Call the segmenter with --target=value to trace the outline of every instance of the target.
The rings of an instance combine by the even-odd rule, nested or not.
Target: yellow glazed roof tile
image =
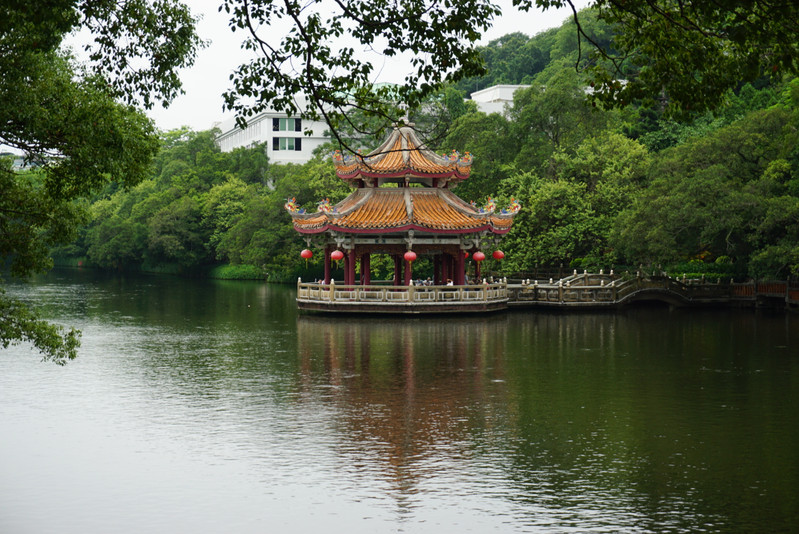
[[[462,156],[456,153],[449,156],[439,155],[428,149],[420,142],[413,128],[405,126],[395,128],[383,144],[366,156],[354,155],[345,155],[339,152],[334,153],[333,158],[338,176],[346,180],[353,180],[367,178],[435,178],[460,181],[466,179],[470,174],[472,158],[468,153]]]
[[[448,190],[435,188],[360,188],[338,204],[328,213],[299,214],[292,212],[295,228],[304,233],[319,233],[329,229],[352,233],[383,233],[413,229],[434,233],[467,233],[486,230],[496,233],[505,233],[511,228],[513,215],[496,215],[482,212],[464,202]]]

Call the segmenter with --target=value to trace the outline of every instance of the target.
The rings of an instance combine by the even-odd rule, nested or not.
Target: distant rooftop
[[[513,101],[513,95],[517,90],[529,88],[531,85],[511,85],[495,85],[482,90],[471,93],[471,99],[476,103],[479,110],[486,113],[503,113],[506,105],[512,105]]]

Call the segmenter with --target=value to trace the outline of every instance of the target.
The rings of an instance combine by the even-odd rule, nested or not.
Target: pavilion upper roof
[[[322,203],[318,212],[305,213],[291,202],[286,206],[293,219],[295,229],[301,233],[316,234],[330,230],[354,234],[383,233],[393,233],[413,230],[438,234],[463,234],[484,231],[502,235],[510,230],[513,218],[519,209],[515,200],[508,209],[495,212],[493,202],[482,208],[467,203],[445,188],[410,187],[406,188],[358,188],[346,198],[334,206]]]
[[[448,156],[439,155],[426,148],[420,140],[412,126],[395,126],[385,142],[366,156],[345,154],[338,151],[332,154],[337,174],[340,178],[347,180],[363,179],[368,182],[372,179],[401,179],[411,182],[427,179],[439,179],[445,182],[465,180],[470,175],[472,158],[469,153],[462,155],[455,152]]]

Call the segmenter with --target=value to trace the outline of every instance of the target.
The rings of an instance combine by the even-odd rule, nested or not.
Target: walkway
[[[505,280],[482,284],[458,286],[435,286],[355,285],[308,283],[297,280],[297,307],[302,310],[328,312],[410,314],[420,314],[465,312],[478,313],[522,308],[581,309],[612,309],[642,302],[660,302],[679,307],[694,306],[715,306],[799,308],[799,288],[785,282],[708,283],[703,280],[680,280],[664,276],[623,278],[604,274],[575,274],[556,281],[523,281],[519,283],[509,283]]]

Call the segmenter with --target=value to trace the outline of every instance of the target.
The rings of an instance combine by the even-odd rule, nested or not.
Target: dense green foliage
[[[716,115],[703,115],[685,123],[656,118],[644,107],[602,112],[585,104],[582,81],[566,63],[555,60],[536,76],[531,88],[519,91],[506,115],[481,113],[468,106],[455,120],[438,149],[470,151],[476,156],[472,176],[455,190],[463,198],[481,203],[490,195],[502,205],[514,197],[524,206],[502,246],[507,256],[501,264],[489,259],[487,267],[510,276],[534,271],[537,266],[606,269],[621,265],[674,266],[674,272],[721,274],[732,276],[785,277],[799,272],[799,78],[760,89],[745,84]],[[165,135],[152,177],[128,191],[110,188],[91,205],[92,219],[76,245],[60,252],[84,257],[90,265],[117,268],[170,269],[185,273],[215,269],[213,276],[265,277],[273,281],[295,281],[298,275],[310,280],[320,275],[321,249],[307,265],[298,252],[307,245],[294,230],[282,204],[291,197],[311,211],[325,196],[337,202],[349,191],[335,176],[330,159],[322,154],[304,165],[268,164],[262,145],[223,154],[214,143],[212,132],[176,131]],[[380,257],[373,260],[373,277],[386,276],[387,269]]]
[[[799,272],[797,85],[796,5],[752,0],[723,6],[690,2],[597,0],[563,27],[531,38],[513,33],[479,49],[474,45],[498,8],[485,0],[459,2],[358,0],[328,11],[316,2],[249,2],[222,0],[220,9],[229,14],[232,27],[248,32],[247,46],[261,56],[236,70],[225,102],[243,118],[266,107],[295,112],[295,96],[305,96],[328,121],[339,145],[370,148],[379,141],[372,135],[408,112],[438,150],[469,150],[476,156],[473,176],[458,192],[469,201],[498,193],[502,202],[516,196],[526,207],[506,241],[505,272],[524,272],[540,264],[598,265],[698,261],[715,261],[736,273],[780,277]],[[269,165],[260,146],[223,155],[213,143],[213,132],[169,132],[160,138],[137,106],[150,107],[157,100],[167,103],[181,90],[176,70],[191,64],[201,43],[187,7],[179,0],[60,0],[30,3],[12,0],[0,8],[0,143],[25,152],[28,169],[18,170],[5,161],[0,164],[0,256],[13,276],[24,276],[49,267],[48,249],[69,241],[56,254],[106,268],[133,268],[188,273],[213,269],[220,276],[259,276],[282,281],[319,268],[319,254],[307,268],[297,254],[303,246],[281,207],[289,196],[308,208],[324,196],[336,201],[348,193],[323,156],[301,166]],[[46,357],[62,362],[74,356],[78,336],[44,322],[0,290],[0,345],[30,340]],[[372,66],[346,47],[332,54],[331,43],[346,33],[385,56],[411,52],[413,65],[404,85],[392,88],[372,85]],[[530,83],[530,89],[519,91],[507,114],[484,115],[459,96],[495,83]],[[88,64],[80,67],[59,47],[64,36],[81,28],[92,34]],[[567,0],[513,0],[521,9],[573,5]],[[279,18],[293,22],[286,36],[271,33]],[[611,112],[586,104],[610,104]]]
[[[232,77],[233,88],[225,94],[227,107],[236,111],[240,121],[268,107],[290,113],[298,113],[297,95],[312,103],[305,116],[327,120],[340,147],[356,150],[340,132],[349,124],[362,131],[376,121],[379,128],[403,119],[406,109],[417,110],[431,97],[452,83],[460,83],[459,89],[469,92],[496,83],[530,82],[551,61],[568,55],[593,89],[591,100],[604,106],[619,108],[640,101],[682,118],[722,106],[728,92],[747,82],[753,83],[765,74],[778,78],[799,75],[799,7],[793,1],[743,0],[732,2],[708,2],[704,0],[594,0],[579,13],[572,0],[511,0],[524,16],[534,17],[534,9],[570,8],[574,13],[569,32],[547,32],[534,43],[517,34],[505,36],[481,50],[476,43],[502,9],[490,0],[463,0],[456,2],[433,0],[362,0],[328,3],[323,0],[262,1],[224,0],[221,8],[229,17],[230,28],[246,33],[245,47],[254,52],[254,59],[236,69]],[[411,59],[404,82],[392,89],[374,83],[376,66],[384,58],[404,54]],[[352,125],[347,115],[356,108],[370,120]],[[349,46],[339,46],[342,36],[350,36]],[[367,51],[379,56],[375,59],[356,52]]]
[[[177,69],[191,65],[199,42],[189,10],[178,1],[106,0],[91,1],[65,0],[34,2],[11,0],[0,5],[0,144],[24,154],[24,168],[17,168],[7,159],[0,162],[0,260],[10,275],[22,278],[50,267],[49,248],[74,239],[78,226],[87,219],[84,198],[111,182],[132,186],[149,175],[151,160],[160,148],[154,125],[136,106],[150,107],[155,101],[169,102],[180,90]],[[47,358],[62,363],[75,356],[79,334],[42,321],[31,308],[7,296],[0,286],[0,347],[27,340]],[[89,61],[80,66],[60,46],[65,35],[80,29],[88,30],[94,39],[87,47]]]
[[[214,133],[179,130],[167,133],[162,138],[163,148],[155,159],[152,175],[134,187],[122,190],[110,184],[90,206],[91,220],[83,229],[77,242],[56,251],[58,257],[80,257],[87,264],[104,268],[157,270],[187,274],[209,274],[223,278],[268,278],[275,281],[286,281],[302,273],[298,259],[303,244],[292,227],[283,207],[288,197],[296,197],[298,202],[306,204],[328,197],[335,202],[347,195],[347,188],[335,175],[331,161],[318,158],[304,165],[268,165],[264,145],[237,149],[230,153],[222,153],[214,142]],[[213,269],[221,263],[236,266]]]

